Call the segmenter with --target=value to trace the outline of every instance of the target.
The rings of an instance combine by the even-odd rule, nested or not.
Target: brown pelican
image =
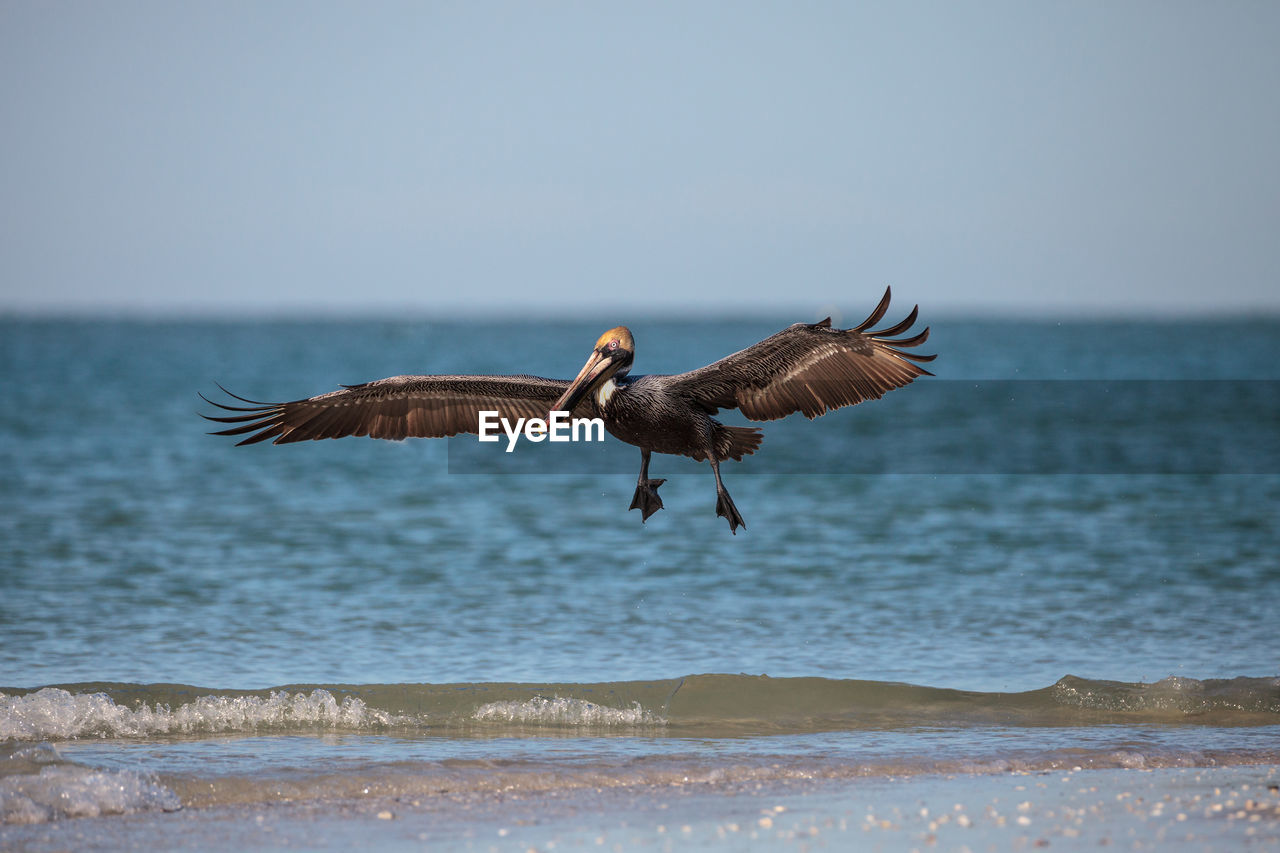
[[[621,325],[602,334],[578,376],[571,381],[528,376],[395,376],[288,403],[268,404],[227,394],[251,406],[212,405],[237,414],[206,419],[236,425],[212,434],[245,437],[239,445],[273,439],[275,444],[355,435],[397,440],[412,437],[441,437],[478,432],[481,411],[497,411],[502,419],[543,418],[556,411],[601,418],[611,435],[640,448],[643,460],[630,509],[641,509],[643,521],[664,506],[656,491],[666,480],[649,478],[648,469],[652,452],[687,456],[710,464],[716,481],[717,515],[727,519],[733,533],[745,523],[721,480],[719,462],[752,454],[763,440],[759,428],[726,426],[712,417],[721,409],[739,409],[748,419],[767,422],[799,411],[811,420],[827,411],[872,399],[930,373],[914,362],[931,362],[936,356],[903,352],[926,341],[929,328],[911,337],[894,339],[915,324],[918,305],[903,321],[883,330],[869,331],[886,313],[892,294],[889,288],[867,320],[850,329],[832,328],[830,318],[814,324],[795,324],[756,344],[705,367],[681,374],[629,376],[635,349],[631,332]]]

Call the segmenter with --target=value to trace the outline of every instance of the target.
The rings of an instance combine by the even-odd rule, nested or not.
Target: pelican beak
[[[606,356],[596,349],[591,355],[582,369],[564,393],[551,407],[551,411],[562,411],[571,412],[577,404],[587,392],[595,381],[615,364],[615,359],[611,356]]]

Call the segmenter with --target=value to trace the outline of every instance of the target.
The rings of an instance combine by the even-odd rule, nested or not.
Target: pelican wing
[[[397,376],[353,386],[306,399],[274,404],[257,402],[226,393],[250,406],[232,406],[204,399],[217,407],[237,414],[226,416],[202,415],[211,421],[235,425],[212,434],[246,437],[237,444],[250,444],[272,439],[275,444],[349,436],[360,436],[396,440],[412,437],[440,437],[479,432],[479,415],[482,410],[494,411],[514,424],[518,418],[548,418],[551,404],[567,389],[569,381],[531,376]],[[576,410],[580,415],[595,416],[594,403],[586,401]]]
[[[831,410],[880,397],[887,391],[904,386],[920,375],[933,375],[914,362],[930,362],[936,357],[903,351],[927,341],[929,328],[911,337],[898,338],[916,322],[918,306],[902,322],[882,330],[868,331],[884,317],[892,294],[888,288],[878,306],[864,322],[851,329],[832,328],[830,318],[815,324],[795,324],[753,346],[697,370],[671,377],[670,386],[711,413],[721,409],[739,408],[751,420],[774,420],[798,411],[811,419]]]

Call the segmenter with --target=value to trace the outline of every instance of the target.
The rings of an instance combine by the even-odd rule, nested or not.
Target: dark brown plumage
[[[546,418],[552,410],[567,410],[580,417],[600,417],[612,435],[642,449],[642,469],[631,509],[641,509],[644,520],[663,506],[656,489],[665,481],[647,478],[651,452],[684,455],[711,463],[717,486],[717,513],[729,521],[733,533],[743,521],[721,481],[718,462],[754,453],[762,439],[759,428],[725,426],[710,416],[720,410],[737,408],[752,421],[774,420],[798,411],[811,419],[827,411],[879,397],[929,372],[917,364],[936,358],[903,351],[927,341],[929,328],[911,337],[897,338],[915,324],[918,308],[892,327],[869,331],[886,313],[892,295],[889,289],[866,321],[848,330],[832,328],[830,319],[814,324],[796,324],[756,344],[705,367],[677,375],[627,376],[635,356],[631,331],[619,326],[601,336],[585,366],[573,381],[527,376],[397,376],[281,404],[259,403],[225,392],[250,406],[234,406],[206,401],[236,415],[203,417],[233,426],[213,434],[244,437],[239,445],[272,439],[275,444],[352,435],[378,438],[439,437],[478,432],[480,411],[493,410],[506,419]]]
[[[895,340],[891,338],[908,330],[918,318],[918,306],[901,322],[884,330],[866,331],[881,320],[889,306],[891,291],[887,289],[878,306],[864,322],[849,330],[833,329],[830,317],[816,324],[796,324],[754,345],[700,369],[671,377],[672,390],[702,405],[712,414],[718,409],[738,408],[748,419],[762,421],[778,419],[798,411],[812,419],[830,410],[880,397],[885,393],[930,373],[912,362],[928,362],[936,358],[901,351],[927,341],[929,328],[912,337]]]
[[[519,418],[547,417],[551,403],[567,389],[570,382],[525,375],[503,376],[398,376],[352,386],[314,397],[277,404],[249,400],[222,389],[225,393],[251,406],[229,406],[202,398],[221,409],[243,413],[233,416],[203,416],[212,421],[240,424],[212,434],[233,436],[248,435],[238,445],[254,444],[271,438],[274,444],[352,436],[399,440],[412,437],[435,438],[477,432],[480,410],[496,411],[513,422]]]

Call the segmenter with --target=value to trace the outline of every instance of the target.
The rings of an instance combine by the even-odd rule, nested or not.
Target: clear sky
[[[1098,2],[447,2],[47,2],[0,0],[0,311],[473,313],[601,315],[609,306],[652,313],[800,311],[800,320],[829,305],[859,316],[889,283],[901,299],[946,312],[1114,316],[1280,311],[1280,2]]]

